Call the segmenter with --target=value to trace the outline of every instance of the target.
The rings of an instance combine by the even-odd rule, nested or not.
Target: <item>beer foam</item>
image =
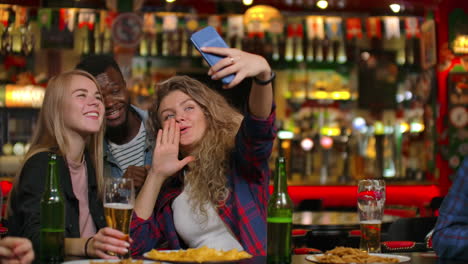
[[[383,222],[380,220],[363,220],[365,221],[360,221],[360,224],[380,224]]]
[[[131,204],[115,203],[105,203],[104,206],[105,208],[120,209],[133,209],[133,205]]]

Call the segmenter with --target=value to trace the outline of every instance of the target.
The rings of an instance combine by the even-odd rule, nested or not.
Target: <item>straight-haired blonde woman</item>
[[[29,238],[32,242],[36,253],[39,248],[40,224],[40,200],[45,187],[45,183],[49,153],[53,152],[58,154],[57,162],[60,181],[65,202],[66,221],[65,238],[65,254],[90,257],[109,258],[117,258],[107,254],[108,251],[120,253],[127,253],[129,245],[127,241],[118,240],[125,235],[119,231],[106,227],[102,200],[103,184],[103,160],[102,156],[103,142],[103,126],[104,108],[100,89],[94,77],[86,72],[78,70],[74,70],[57,75],[49,81],[29,151],[27,153],[20,171],[15,180],[14,187],[10,197],[9,214],[9,234]]]

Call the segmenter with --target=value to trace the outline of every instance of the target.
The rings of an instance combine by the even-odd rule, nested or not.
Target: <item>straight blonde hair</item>
[[[62,73],[50,79],[47,86],[42,106],[31,142],[31,146],[26,154],[15,178],[13,188],[15,188],[16,184],[19,180],[20,175],[24,165],[27,160],[36,154],[42,152],[48,152],[52,151],[64,157],[70,148],[70,140],[66,137],[65,130],[64,114],[67,106],[63,103],[70,85],[74,76],[82,76],[92,80],[101,94],[101,90],[96,80],[91,74],[81,70],[74,70]],[[86,142],[85,148],[89,151],[90,157],[94,167],[98,189],[98,197],[102,197],[104,181],[103,170],[103,152],[104,120],[98,132],[90,135]]]

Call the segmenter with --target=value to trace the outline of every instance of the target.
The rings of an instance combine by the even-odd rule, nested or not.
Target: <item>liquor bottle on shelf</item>
[[[23,27],[12,25],[14,26],[9,27],[9,33],[11,37],[12,44],[11,48],[13,53],[21,53],[22,43],[22,37],[24,33],[24,29]]]
[[[404,65],[406,62],[406,50],[407,52],[406,43],[407,41],[403,38],[401,43],[397,50],[396,57],[396,63],[399,65]]]
[[[384,141],[383,162],[383,177],[388,178],[394,178],[396,175],[395,159],[394,161],[395,156],[394,151],[395,153],[395,147],[394,136],[395,135],[391,134],[389,135],[385,135]]]
[[[188,56],[188,44],[189,46],[188,37],[188,33],[184,30],[182,30],[181,33],[181,37],[180,46],[181,44],[180,51],[180,56],[184,57]]]
[[[295,47],[294,51],[295,55],[294,54],[295,60],[295,61],[300,62],[302,62],[304,59],[303,46],[303,36],[302,38],[303,32],[302,25],[298,25],[296,31],[297,31],[294,38],[295,40]]]
[[[235,38],[235,42],[234,47],[237,49],[242,49],[242,37],[240,36],[236,36]]]
[[[394,131],[395,153],[395,170],[396,174],[395,177],[398,178],[402,178],[404,177],[403,164],[403,155],[402,151],[403,137],[403,132],[401,128],[402,121],[401,116],[396,115],[398,116],[397,117],[394,127]]]
[[[31,25],[27,25],[29,26],[25,27],[25,32],[22,37],[22,54],[27,55],[25,56],[30,55],[34,48],[34,41],[35,43],[34,35],[31,30]]]
[[[62,263],[64,259],[64,244],[65,222],[65,208],[63,195],[60,189],[58,169],[57,168],[57,154],[50,154],[48,165],[48,169],[45,188],[40,204],[40,248],[39,257],[42,263]]]
[[[314,39],[315,58],[315,61],[318,62],[322,62],[324,58],[323,55],[323,40],[319,39]]]
[[[342,127],[340,135],[335,142],[337,143],[341,164],[341,169],[339,178],[339,182],[344,183],[348,182],[351,180],[350,171],[350,158],[351,154],[350,143],[350,135],[348,135],[346,127]]]
[[[288,34],[286,38],[286,42],[285,53],[284,57],[286,61],[291,61],[293,60],[294,50],[294,36],[292,36],[292,33],[288,32]]]
[[[85,28],[81,38],[82,45],[81,49],[81,53],[84,55],[85,55],[89,54],[90,50],[89,39],[89,30]]]
[[[8,46],[10,42],[9,39],[8,28],[2,27],[0,27],[0,49],[2,53],[7,53],[7,44]]]
[[[327,54],[326,58],[327,62],[331,63],[334,62],[334,40],[329,40],[325,42],[326,48],[326,54]]]
[[[147,33],[145,33],[140,41],[139,48],[139,55],[142,56],[148,56],[149,51],[148,50],[148,43],[149,41]]]
[[[112,43],[111,32],[109,29],[105,29],[103,35],[102,52],[106,54],[107,54],[111,53],[112,49]]]
[[[172,36],[170,48],[170,52],[169,52],[171,56],[180,56],[181,54],[181,41],[180,30],[178,29],[173,32],[172,31]]]
[[[343,64],[341,63],[346,63],[347,59],[346,53],[345,42],[342,40],[341,40],[337,42],[338,48],[337,46],[338,51],[337,52],[337,56],[336,60],[337,62]]]
[[[6,32],[8,31],[6,27],[5,26],[1,26],[0,29],[0,49],[4,48],[3,47],[3,43],[4,37],[3,37],[5,33]]]
[[[412,65],[413,65],[415,60],[414,59],[414,46],[413,39],[408,39],[406,42],[406,49],[405,47],[406,55],[406,60],[407,64]]]
[[[274,182],[274,190],[268,202],[267,231],[267,263],[291,263],[291,240],[292,224],[293,204],[287,190],[286,162],[284,157],[277,157],[276,170]]]
[[[165,30],[162,34],[162,56],[168,56],[169,54],[169,36],[170,32],[166,31]]]
[[[100,31],[97,26],[94,30],[94,52],[95,54],[99,54],[102,53],[102,40]]]
[[[277,34],[272,34],[272,45],[273,49],[272,54],[272,58],[274,61],[278,61],[280,58],[280,52],[279,35]]]
[[[306,61],[310,62],[313,61],[314,55],[314,40],[309,38],[307,39],[306,40],[307,45],[306,50]]]
[[[150,34],[150,36],[151,41],[150,42],[150,55],[152,56],[156,56],[158,53],[158,48],[157,41],[158,41],[157,37],[157,33],[154,33]]]

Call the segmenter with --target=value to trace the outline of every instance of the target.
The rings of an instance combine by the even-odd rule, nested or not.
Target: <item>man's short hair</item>
[[[88,72],[91,74],[95,77],[98,75],[103,73],[110,67],[114,68],[117,72],[119,72],[123,79],[123,75],[118,64],[117,63],[114,59],[114,58],[108,55],[90,55],[81,60],[76,66],[77,67],[74,68],[83,70]]]

